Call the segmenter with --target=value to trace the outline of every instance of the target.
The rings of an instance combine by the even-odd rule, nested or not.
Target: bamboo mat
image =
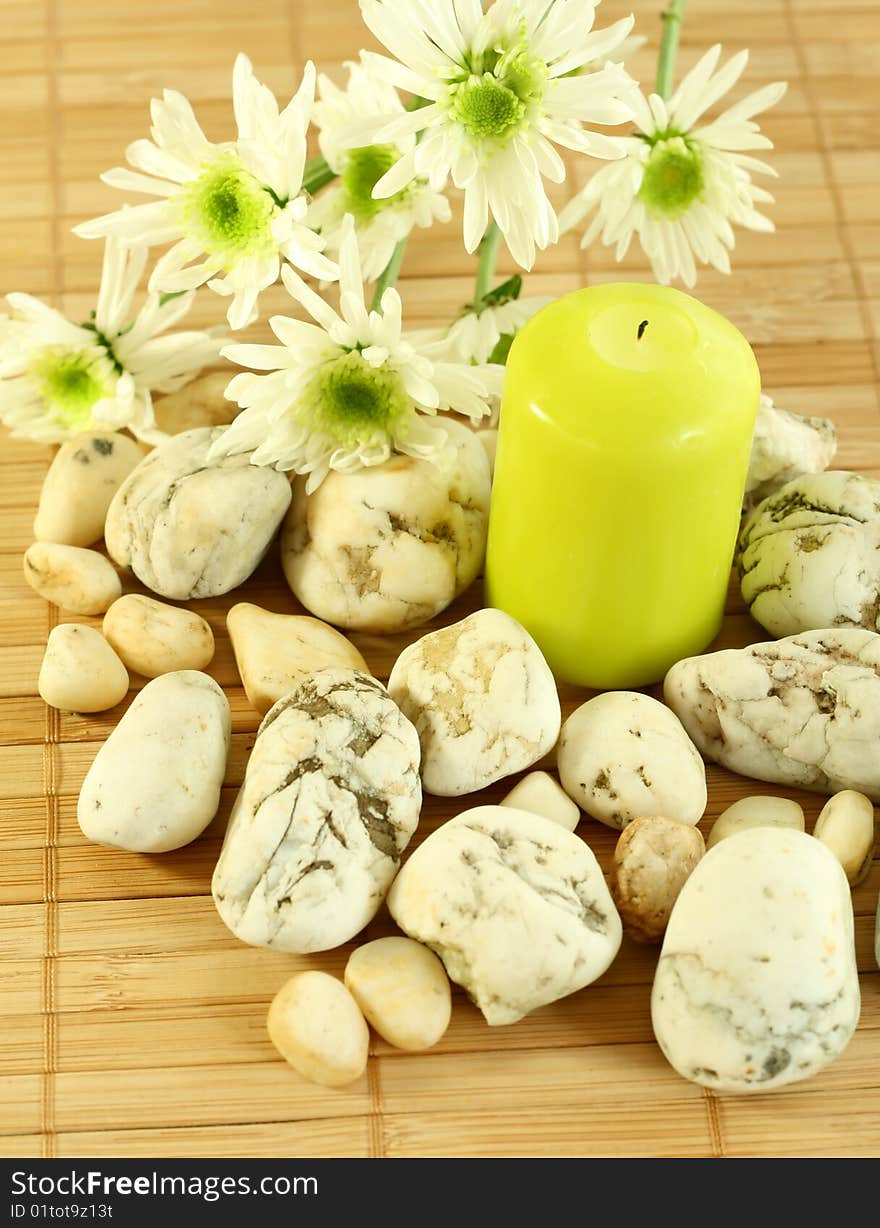
[[[877,1155],[880,1151],[880,979],[871,948],[880,863],[854,894],[863,997],[862,1023],[847,1051],[826,1073],[780,1094],[737,1098],[705,1093],[670,1070],[652,1039],[648,1001],[656,953],[628,943],[600,983],[509,1028],[490,1029],[460,994],[445,1040],[431,1053],[407,1056],[374,1039],[367,1075],[351,1088],[331,1092],[306,1083],[278,1059],[264,1032],[266,1005],[285,978],[306,965],[340,973],[351,947],[308,960],[244,947],[222,926],[207,893],[221,834],[258,723],[242,692],[225,632],[224,611],[242,598],[285,612],[296,608],[273,557],[244,589],[226,599],[192,604],[212,625],[219,646],[211,671],[230,696],[235,731],[221,813],[200,841],[176,853],[152,857],[100,849],[81,838],[75,817],[76,794],[95,752],[125,708],[88,718],[46,710],[35,690],[46,633],[66,616],[34,595],[20,577],[47,449],[4,440],[0,461],[0,744],[0,1154],[17,1156],[160,1156]],[[683,37],[683,68],[714,40],[753,49],[746,85],[787,77],[791,88],[764,126],[778,146],[777,236],[739,235],[732,278],[702,274],[698,294],[733,319],[755,345],[767,389],[784,408],[833,416],[842,436],[838,464],[880,475],[878,388],[880,293],[878,78],[880,12],[874,0],[691,0]],[[101,252],[70,235],[71,224],[115,206],[119,196],[96,180],[147,127],[148,100],[167,85],[187,92],[212,137],[230,132],[229,76],[234,52],[243,48],[272,87],[287,92],[306,55],[331,72],[364,42],[354,0],[25,0],[0,0],[0,256],[3,292],[28,289],[84,319],[93,305]],[[474,265],[462,248],[458,220],[412,243],[402,288],[410,319],[440,322],[470,297]],[[648,273],[635,253],[620,270],[604,248],[581,253],[569,237],[541,260],[530,293],[559,293],[589,282]],[[600,25],[634,8],[651,45],[631,62],[637,78],[652,78],[661,3],[606,0]],[[712,768],[708,820],[738,796],[771,790]],[[384,679],[403,644],[409,637],[355,637],[372,668]],[[739,646],[764,638],[733,592],[721,642]],[[607,866],[614,834],[586,819],[580,829]],[[451,803],[428,798],[420,836],[454,813]],[[450,623],[480,603],[475,590],[442,617]],[[214,323],[223,307],[208,295],[197,317]],[[284,294],[268,294],[265,314],[285,309]],[[812,824],[821,799],[798,794]],[[510,781],[474,799],[499,800]],[[585,696],[565,691],[566,712]],[[367,936],[388,932],[381,915]]]

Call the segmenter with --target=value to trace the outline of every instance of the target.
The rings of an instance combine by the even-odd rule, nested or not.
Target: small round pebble
[[[581,817],[581,810],[568,796],[557,781],[545,771],[535,771],[524,776],[502,800],[501,805],[541,815],[573,832]]]
[[[768,796],[753,796],[738,800],[721,813],[711,828],[706,843],[707,849],[711,849],[722,840],[741,831],[757,827],[777,827],[805,831],[804,811],[798,803],[790,799]]]
[[[430,1048],[442,1038],[448,1026],[451,1013],[451,991],[443,964],[427,947],[409,938],[392,936],[369,942],[355,950],[349,959],[344,974],[344,981],[367,1020],[388,1043],[400,1049],[418,1051]]]
[[[865,795],[853,790],[844,790],[832,796],[822,809],[812,834],[834,852],[840,862],[851,886],[855,886],[862,882],[869,872],[874,854],[875,838],[874,807]]]
[[[103,555],[85,548],[53,543],[35,542],[25,552],[23,566],[25,581],[44,599],[73,613],[84,615],[95,615],[105,612],[121,593],[121,582],[113,566]]]
[[[627,933],[637,941],[650,943],[662,940],[675,902],[685,882],[705,852],[704,839],[697,827],[659,816],[635,819],[623,831],[616,846],[610,880],[612,895]]]
[[[186,670],[202,670],[213,658],[215,645],[212,631],[208,623],[194,612],[138,594],[126,594],[112,604],[103,619],[103,634],[128,668],[147,678],[154,678],[167,673]]]
[[[97,712],[112,708],[125,697],[129,684],[128,674],[123,663],[101,634],[90,626],[78,624],[62,624],[51,630],[40,671],[38,685],[39,694],[47,704],[58,709],[77,712]]]
[[[106,514],[115,492],[133,469],[143,460],[144,454],[135,441],[128,436],[116,432],[96,431],[78,435],[62,444],[44,479],[34,526],[34,537],[40,541],[88,547],[103,537]]]
[[[274,997],[268,1012],[267,1026],[270,1039],[287,1062],[309,1081],[329,1087],[340,1087],[352,1083],[364,1073],[368,1060],[369,1030],[355,999],[340,980],[320,971],[305,971],[291,978]]]

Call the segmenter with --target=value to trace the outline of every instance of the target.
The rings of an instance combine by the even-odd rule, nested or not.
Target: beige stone
[[[871,868],[875,845],[875,833],[874,810],[871,802],[865,795],[853,790],[845,790],[834,795],[824,806],[817,820],[813,834],[833,852],[840,862],[851,886],[857,885],[864,880]]]
[[[707,841],[707,848],[711,849],[722,840],[748,829],[758,827],[781,827],[804,832],[805,824],[803,809],[798,803],[790,799],[767,796],[754,796],[739,799],[721,813],[711,828]]]
[[[83,615],[95,615],[104,612],[121,593],[121,581],[111,563],[101,554],[84,548],[48,542],[35,542],[25,552],[23,566],[25,581],[44,599],[70,612]]]
[[[523,777],[501,801],[501,805],[541,815],[560,825],[570,831],[574,831],[581,817],[581,811],[575,802],[571,800],[556,780],[544,771],[534,771]]]
[[[390,936],[364,944],[352,953],[345,968],[344,981],[367,1020],[388,1043],[403,1050],[418,1051],[428,1049],[440,1041],[448,1026],[451,1013],[451,990],[442,962],[427,947],[407,937]]]
[[[183,670],[202,670],[214,656],[214,638],[209,623],[192,611],[164,603],[140,594],[128,594],[113,603],[103,619],[103,634],[128,668],[148,678]]]
[[[473,431],[449,419],[443,422],[453,448],[448,466],[396,455],[383,464],[352,473],[330,472],[315,492],[306,496],[304,480],[295,482],[293,501],[284,525],[281,548],[284,573],[293,593],[312,614],[345,629],[388,633],[422,624],[446,608],[479,575],[485,549],[491,486],[487,456]]]
[[[227,614],[227,625],[237,665],[249,702],[262,715],[306,677],[316,670],[332,666],[349,667],[368,674],[369,669],[360,652],[337,630],[318,619],[308,616],[288,615],[271,612],[249,603],[238,603]]]
[[[207,374],[192,381],[174,393],[162,397],[153,404],[157,428],[169,435],[175,435],[191,429],[229,425],[239,411],[236,403],[225,398],[225,390],[234,373],[231,369]]]
[[[635,819],[623,831],[616,845],[610,881],[611,891],[626,932],[637,941],[658,942],[662,939],[675,901],[685,882],[705,852],[703,836],[695,826],[659,816]]]
[[[352,1083],[365,1072],[368,1057],[369,1029],[354,998],[341,981],[321,971],[311,970],[300,973],[289,980],[274,997],[269,1009],[267,1024],[270,1039],[284,1059],[309,1081],[328,1087],[340,1087]]]
[[[144,454],[133,438],[115,432],[95,431],[76,436],[61,445],[44,479],[34,526],[34,537],[40,541],[87,547],[102,539],[107,509],[117,489],[143,458]]]
[[[47,704],[65,711],[88,712],[103,711],[113,707],[123,699],[128,690],[129,680],[125,666],[101,634],[90,626],[78,624],[62,624],[53,628],[49,636],[39,676],[38,691]]]
[[[535,641],[519,623],[499,609],[482,608],[456,624],[431,632],[403,650],[394,665],[387,685],[390,695],[418,730],[422,753],[421,771],[424,789],[439,796],[462,796],[532,766],[552,748],[560,731],[561,711],[555,680]]]
[[[477,432],[477,437],[484,448],[489,462],[490,472],[490,476],[494,477],[495,462],[496,458],[498,437],[498,429],[485,429]]]

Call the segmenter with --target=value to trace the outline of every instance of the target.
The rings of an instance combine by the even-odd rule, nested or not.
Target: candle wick
[[[637,336],[637,340],[641,340],[646,329],[648,325],[648,320],[642,320],[638,327]]]

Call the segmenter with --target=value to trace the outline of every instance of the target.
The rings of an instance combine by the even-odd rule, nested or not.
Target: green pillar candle
[[[487,600],[519,620],[537,640],[557,678],[602,690],[653,684],[679,659],[701,652],[717,634],[723,613],[760,392],[759,370],[748,342],[728,320],[685,293],[654,285],[615,283],[581,289],[552,302],[523,327],[510,349],[500,423],[486,562]]]

